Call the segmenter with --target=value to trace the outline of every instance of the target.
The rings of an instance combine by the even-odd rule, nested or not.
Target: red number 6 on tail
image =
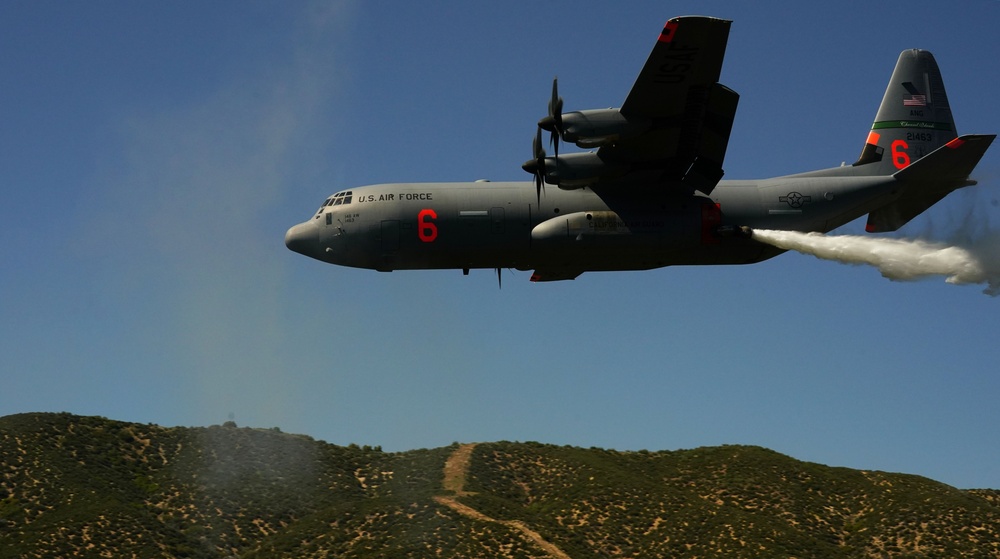
[[[899,139],[892,142],[891,147],[891,154],[893,163],[898,169],[902,169],[908,166],[911,162],[910,157],[905,150],[908,149],[908,144],[903,140]]]

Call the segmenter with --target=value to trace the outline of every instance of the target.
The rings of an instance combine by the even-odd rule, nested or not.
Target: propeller
[[[554,145],[554,151],[555,157],[558,157],[558,151],[559,141],[563,131],[562,113],[563,105],[563,100],[558,94],[558,79],[556,76],[553,81],[552,90],[552,94],[548,104],[548,115],[538,122],[541,128],[550,132],[550,145]]]
[[[553,147],[556,161],[558,162],[559,141],[563,131],[562,113],[563,105],[563,100],[558,93],[558,80],[556,76],[553,80],[551,97],[548,104],[548,115],[539,121],[536,135],[533,142],[533,158],[522,165],[524,170],[533,174],[535,178],[536,194],[539,204],[541,194],[544,189],[546,173],[546,154],[542,146],[541,132],[543,129],[550,132],[550,143]]]
[[[533,158],[525,162],[521,167],[526,171],[533,174],[535,178],[536,192],[539,204],[540,202],[540,195],[544,188],[545,180],[545,176],[546,154],[541,144],[541,128],[539,128],[533,141]]]

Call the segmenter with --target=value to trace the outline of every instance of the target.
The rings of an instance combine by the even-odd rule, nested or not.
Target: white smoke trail
[[[994,296],[1000,295],[1000,233],[994,232],[961,246],[923,240],[845,235],[830,236],[816,233],[754,229],[753,239],[784,249],[793,250],[820,258],[850,264],[866,264],[877,267],[884,277],[897,281],[915,280],[933,276],[945,276],[948,284],[987,284],[984,293]]]

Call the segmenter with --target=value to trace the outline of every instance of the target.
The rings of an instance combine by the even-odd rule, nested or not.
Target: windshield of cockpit
[[[313,219],[319,219],[321,215],[328,212],[328,208],[331,209],[336,206],[349,205],[352,200],[352,191],[344,191],[335,194],[327,199],[321,206]]]

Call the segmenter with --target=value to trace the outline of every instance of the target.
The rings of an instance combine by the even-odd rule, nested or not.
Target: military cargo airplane
[[[957,135],[939,68],[931,52],[913,49],[901,53],[859,158],[851,165],[760,180],[723,180],[723,161],[740,96],[718,81],[732,21],[708,17],[680,17],[668,20],[621,108],[564,112],[555,80],[547,115],[538,122],[531,159],[521,166],[535,177],[533,182],[415,183],[374,185],[345,189],[329,197],[309,220],[289,228],[284,240],[289,249],[327,263],[385,271],[408,269],[496,269],[532,270],[531,281],[570,280],[587,271],[645,270],[673,265],[747,264],[769,259],[784,251],[752,239],[753,228],[827,232],[867,214],[867,232],[894,231],[956,189],[975,184],[968,177],[996,135]],[[558,154],[560,140],[592,151]],[[541,131],[549,132],[554,155],[545,154]]]

